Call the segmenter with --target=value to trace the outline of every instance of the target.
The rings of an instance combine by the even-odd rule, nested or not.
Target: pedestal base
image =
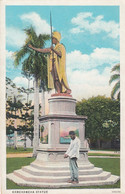
[[[28,166],[22,167],[22,169],[14,171],[13,173],[7,175],[7,178],[13,181],[17,184],[21,186],[37,187],[46,188],[58,188],[75,187],[84,186],[107,185],[116,183],[119,179],[119,178],[120,177],[116,176],[110,174],[112,173],[104,171],[103,170],[102,168],[93,167],[95,166],[89,162],[88,158],[84,157],[84,159],[78,160],[79,174],[79,184],[75,184],[67,183],[67,182],[70,178],[69,164],[68,159],[63,159],[63,153],[50,153],[44,152],[46,153],[38,153],[38,155],[35,161]]]
[[[64,156],[65,152],[63,151],[59,152],[61,151],[53,151],[55,152],[51,151],[41,151],[43,150],[39,151],[38,152],[37,156],[36,161],[41,162],[41,163],[46,161],[47,162],[61,163],[59,162],[63,163],[62,162],[64,163],[68,161],[69,160],[68,158],[64,158]],[[78,161],[84,164],[87,163],[89,163],[88,158],[88,153],[86,150],[85,152],[81,152]]]

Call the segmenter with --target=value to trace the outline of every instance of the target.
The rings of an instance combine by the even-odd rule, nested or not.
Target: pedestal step
[[[46,170],[51,170],[49,171],[53,170],[56,171],[65,170],[69,170],[69,164],[68,162],[64,163],[65,162],[60,163],[59,161],[59,163],[55,162],[44,162],[46,163],[36,161],[30,164],[30,165],[35,168],[39,170],[44,170],[46,167]],[[78,161],[78,166],[80,171],[81,170],[87,169],[85,170],[93,169],[94,167],[94,165],[88,162],[86,163],[79,163]]]
[[[47,183],[45,182],[52,183],[60,183],[64,182],[63,183],[67,182],[68,178],[69,180],[69,175],[63,176],[59,175],[61,176],[45,176],[41,175],[43,176],[31,175],[30,173],[26,172],[21,169],[22,170],[18,170],[14,171],[14,175],[15,175],[27,181],[32,182],[42,182]],[[103,172],[98,175],[80,175],[79,177],[79,181],[90,181],[95,180],[93,181],[98,180],[105,180],[110,177],[111,173],[103,171]]]
[[[41,175],[43,176],[31,175],[30,173],[26,172],[21,169],[22,170],[18,170],[14,171],[14,175],[15,175],[25,180],[25,181],[32,182],[40,182],[47,183],[45,182],[50,183],[63,183],[68,182],[66,181],[70,178],[69,175],[63,176],[59,175],[61,176],[45,176]],[[105,180],[110,177],[111,173],[109,172],[107,172],[103,171],[103,172],[98,175],[99,174],[93,175],[80,175],[79,177],[79,181],[92,181],[101,180]]]
[[[60,166],[60,170],[59,168],[58,171],[55,169],[47,170],[49,169],[45,168],[41,170],[42,169],[38,170],[36,167],[32,166],[27,166],[22,168],[23,171],[28,173],[32,175],[41,176],[48,176],[52,177],[52,176],[56,177],[57,175],[57,177],[62,176],[70,176],[70,172],[69,169],[65,170],[63,170]],[[79,171],[79,175],[90,175],[99,174],[103,171],[102,168],[96,168],[96,167],[89,170],[85,169],[80,169]]]
[[[28,166],[21,167],[23,168],[19,170],[16,170],[12,173],[7,175],[7,179],[8,178],[18,184],[18,185],[35,187],[54,188],[66,187],[77,186],[81,186],[100,185],[113,184],[117,182],[120,178],[117,176],[111,175],[111,173],[109,172],[104,171],[100,168],[94,167],[94,165],[89,162],[84,163],[80,162],[78,162],[79,170],[79,184],[75,184],[75,185],[67,183],[67,182],[70,178],[69,163],[67,162],[43,162],[36,160]]]
[[[79,184],[73,184],[65,182],[57,183],[52,184],[54,183],[36,182],[32,182],[34,181],[30,182],[26,181],[23,179],[17,176],[12,173],[10,174],[8,174],[7,177],[8,178],[16,183],[21,186],[37,187],[48,188],[62,188],[69,187],[84,186],[88,186],[103,185],[107,185],[116,183],[119,179],[119,177],[114,175],[112,175],[105,180],[101,180],[95,181],[97,180],[87,181],[80,181]]]

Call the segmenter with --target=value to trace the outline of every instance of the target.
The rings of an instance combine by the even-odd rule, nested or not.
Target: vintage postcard
[[[36,194],[75,193],[79,194],[86,193],[125,193],[125,185],[124,181],[125,171],[124,164],[125,160],[124,145],[124,128],[125,124],[124,119],[124,81],[124,72],[125,30],[124,26],[125,14],[125,4],[124,0],[80,0],[76,1],[72,0],[67,1],[47,0],[0,0],[0,127],[0,190],[1,194],[33,193]]]

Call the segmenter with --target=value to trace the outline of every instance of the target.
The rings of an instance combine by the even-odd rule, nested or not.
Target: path
[[[90,150],[89,153],[95,153],[108,154],[120,154],[120,151],[109,151],[95,150]]]
[[[113,156],[114,155],[118,155],[121,153],[119,151],[115,152],[117,151],[102,151],[94,150],[90,150],[89,153],[95,153],[108,154],[112,154],[112,156],[93,156],[89,156],[89,158],[95,157],[102,158],[119,158],[119,156]],[[22,157],[32,157],[33,154],[31,153],[9,153],[8,155],[7,153],[7,158],[11,158]]]
[[[32,157],[33,154],[31,153],[9,153],[11,154],[7,154],[7,158],[11,158],[20,157]]]

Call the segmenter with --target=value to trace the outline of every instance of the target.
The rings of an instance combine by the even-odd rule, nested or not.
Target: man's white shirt
[[[80,145],[80,141],[78,137],[74,137],[76,138],[73,140],[71,139],[70,145],[66,153],[64,154],[66,154],[71,158],[75,157],[78,158],[79,158],[79,153]]]

